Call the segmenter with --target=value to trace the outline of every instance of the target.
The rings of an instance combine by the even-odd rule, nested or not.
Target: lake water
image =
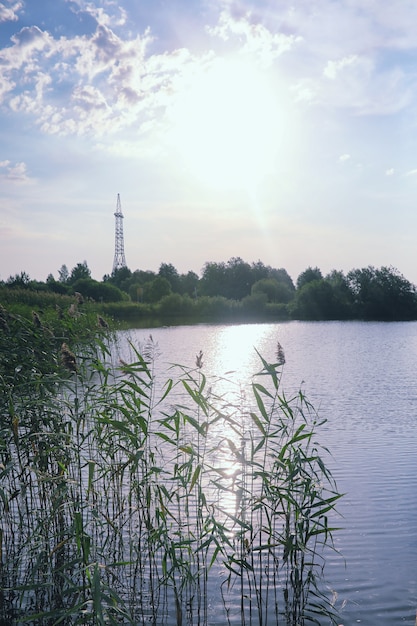
[[[165,370],[171,362],[193,367],[197,353],[203,351],[204,371],[206,375],[236,371],[235,377],[245,383],[261,366],[254,349],[258,349],[265,359],[274,363],[277,341],[283,346],[286,356],[282,385],[286,393],[301,388],[327,423],[319,430],[319,441],[330,449],[332,456],[328,462],[341,492],[346,494],[337,507],[342,517],[336,523],[344,528],[335,534],[336,546],[343,556],[330,555],[326,568],[326,578],[336,594],[343,626],[391,626],[395,624],[416,625],[417,588],[417,323],[385,323],[335,322],[315,323],[291,322],[287,323],[240,325],[203,325],[132,330],[120,333],[121,344],[128,338],[136,344],[143,344],[151,333],[161,352],[156,371]]]

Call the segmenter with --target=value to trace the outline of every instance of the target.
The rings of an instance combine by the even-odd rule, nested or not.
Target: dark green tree
[[[15,276],[10,276],[6,281],[6,286],[14,288],[28,288],[30,285],[30,276],[25,272],[23,271],[19,274],[15,274]]]
[[[135,283],[142,284],[142,285],[153,280],[157,275],[153,271],[149,270],[142,270],[136,269],[132,274],[131,278],[132,284]]]
[[[69,278],[67,282],[72,285],[78,280],[84,278],[91,278],[91,272],[88,266],[86,261],[81,262],[83,263],[78,263],[72,270]]]
[[[264,279],[271,277],[272,269],[270,266],[266,266],[259,260],[256,262],[252,263],[251,268],[252,281],[252,285],[258,281]]]
[[[353,312],[353,295],[348,280],[342,271],[333,270],[324,278],[332,287],[334,299],[333,300],[333,317],[340,320],[352,318]]]
[[[252,283],[252,273],[251,266],[239,257],[233,257],[226,263],[206,263],[203,269],[202,276],[200,283],[202,295],[211,296],[221,296],[228,299],[240,300],[244,297],[250,294]]]
[[[146,271],[142,270],[135,270],[130,277],[122,281],[122,289],[128,293],[134,302],[140,302],[144,301],[145,285],[151,283],[155,279],[157,275],[153,272],[149,270]]]
[[[165,263],[161,263],[159,270],[158,275],[159,276],[167,279],[170,284],[172,292],[177,293],[181,293],[181,283],[180,276],[176,268],[170,263],[169,264]]]
[[[144,289],[143,298],[145,302],[155,303],[160,301],[163,297],[168,295],[172,293],[171,288],[169,281],[165,278],[160,276],[158,276],[151,281],[144,284],[143,289]]]
[[[283,268],[276,269],[270,268],[270,277],[273,278],[279,282],[285,284],[292,293],[296,292],[295,291],[295,287],[293,282],[290,276],[287,271]]]
[[[232,257],[228,262],[226,268],[226,279],[227,289],[226,293],[220,295],[224,295],[228,298],[236,300],[240,300],[251,293],[252,281],[252,275],[251,266],[239,257]]]
[[[301,288],[297,289],[294,305],[292,309],[292,318],[303,320],[324,320],[337,319],[337,315],[335,311],[335,299],[332,287],[329,282],[323,279],[317,279],[305,283]]]
[[[131,283],[132,273],[130,269],[126,267],[115,269],[112,273],[110,277],[106,277],[108,281],[112,283],[115,286],[122,290],[127,292]]]
[[[302,288],[306,284],[313,281],[320,280],[323,278],[321,271],[318,267],[313,268],[309,267],[301,273],[298,277],[296,282],[296,286],[298,290]]]
[[[69,279],[70,276],[68,268],[64,263],[58,271],[58,281],[61,283],[67,283]]]
[[[194,297],[196,297],[198,293],[199,283],[199,277],[194,271],[190,271],[186,274],[180,274],[180,293],[184,295],[188,295]]]
[[[227,291],[226,276],[226,267],[224,262],[216,263],[218,262],[207,262],[204,266],[202,272],[202,276],[200,284],[202,294],[208,296],[213,296],[220,295],[225,296],[225,292]]]
[[[266,301],[270,303],[288,303],[294,298],[294,291],[289,288],[287,284],[274,278],[265,278],[253,283],[251,291],[252,295],[261,294],[266,294]]]
[[[108,282],[99,282],[90,278],[81,278],[73,283],[72,287],[73,291],[81,293],[84,298],[89,298],[98,302],[120,302],[128,297],[118,288],[114,285]]]
[[[70,288],[66,283],[60,281],[56,281],[53,276],[52,274],[49,274],[46,280],[46,286],[48,291],[51,291],[55,293],[62,294],[62,295],[67,294]]]
[[[376,270],[372,265],[365,268],[353,270],[347,274],[347,279],[354,298],[354,310],[356,317],[367,320],[381,320],[385,321],[402,320],[412,320],[417,319],[417,300],[416,287],[409,282],[397,269],[390,267],[382,267]]]
[[[139,283],[132,283],[129,288],[128,294],[133,302],[142,302],[143,300],[143,296],[144,290],[143,286]]]

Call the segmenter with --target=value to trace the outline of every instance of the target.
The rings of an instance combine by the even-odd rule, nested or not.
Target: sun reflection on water
[[[259,366],[259,360],[255,351],[263,342],[263,338],[267,327],[260,325],[255,325],[246,324],[227,327],[222,327],[220,331],[213,336],[213,342],[206,360],[207,370],[224,374],[233,372],[233,376],[234,380],[247,381]],[[248,345],[252,346],[253,350],[248,350]]]

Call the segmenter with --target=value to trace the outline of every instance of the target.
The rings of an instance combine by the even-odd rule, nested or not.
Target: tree
[[[128,292],[130,297],[133,302],[142,302],[143,300],[143,296],[144,290],[141,284],[139,283],[132,283],[129,288]]]
[[[388,267],[382,267],[376,270],[372,265],[365,268],[354,270],[348,273],[347,278],[353,297],[356,316],[362,319],[391,321],[396,320],[406,320],[417,319],[417,298],[416,287],[401,275],[396,268]]]
[[[80,278],[72,284],[72,289],[82,294],[86,298],[90,298],[96,301],[107,302],[120,302],[128,297],[118,288],[114,285],[108,282],[99,282],[89,278]]]
[[[7,279],[6,284],[8,287],[12,287],[14,288],[16,287],[25,288],[29,287],[30,282],[30,278],[28,274],[23,271],[19,274],[14,275],[16,276],[11,276]]]
[[[256,262],[252,263],[251,267],[252,281],[252,285],[258,281],[267,278],[271,277],[272,269],[270,266],[266,266],[259,260]]]
[[[125,291],[128,291],[130,285],[132,274],[131,270],[126,267],[120,267],[122,268],[115,269],[107,280],[117,287]]]
[[[59,282],[63,283],[67,283],[69,279],[69,272],[68,268],[64,263],[58,271],[58,273],[59,279],[58,277]]]
[[[251,293],[252,279],[251,266],[245,262],[239,257],[232,257],[228,262],[226,268],[226,277],[227,291],[224,295],[231,299],[240,300]]]
[[[202,276],[200,283],[203,295],[212,296],[221,296],[229,299],[240,300],[245,296],[250,294],[252,283],[252,275],[251,266],[239,257],[233,257],[226,263],[206,263],[203,269]]]
[[[317,280],[321,280],[323,277],[321,272],[318,267],[313,268],[309,267],[301,273],[298,277],[296,283],[297,289],[301,289],[304,285],[310,282]]]
[[[270,277],[275,279],[279,282],[285,284],[291,292],[295,293],[295,287],[293,282],[288,272],[284,268],[274,269],[271,268],[270,273]]]
[[[163,277],[158,276],[153,280],[144,284],[144,301],[148,302],[153,303],[160,301],[163,297],[169,295],[171,292],[171,287],[169,281]]]
[[[292,315],[295,319],[310,320],[323,320],[336,319],[334,295],[332,287],[329,282],[323,279],[317,279],[305,283],[301,288],[297,289]]]
[[[72,270],[68,281],[71,285],[80,279],[85,278],[91,278],[91,272],[88,266],[86,260],[82,263],[78,263]]]
[[[226,268],[224,263],[211,262],[207,262],[204,266],[200,283],[201,289],[203,295],[212,296],[221,295],[225,296],[226,286]]]
[[[46,286],[48,291],[51,291],[55,293],[62,294],[67,294],[70,288],[66,283],[60,281],[56,281],[51,273],[47,276],[46,282]]]
[[[131,280],[133,285],[134,282],[142,285],[153,280],[156,276],[155,272],[148,270],[142,270],[136,269],[132,274]]]
[[[190,271],[186,274],[180,274],[180,293],[184,295],[188,295],[194,297],[196,297],[199,284],[199,277],[194,271]]]
[[[252,295],[261,294],[266,294],[266,301],[270,303],[289,303],[293,298],[293,291],[283,282],[279,281],[274,278],[264,278],[253,284],[251,291]]]
[[[333,294],[334,318],[339,320],[352,318],[353,309],[353,295],[349,285],[348,281],[343,272],[334,270],[333,270],[324,278],[332,286]]]
[[[158,274],[158,276],[162,277],[167,279],[170,284],[172,292],[176,293],[180,293],[180,277],[178,272],[176,268],[171,264],[161,263]]]

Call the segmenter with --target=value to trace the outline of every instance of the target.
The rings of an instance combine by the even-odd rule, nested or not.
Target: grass
[[[159,349],[151,339],[141,348],[131,345],[128,360],[116,361],[117,344],[101,325],[94,326],[91,319],[77,318],[79,336],[89,340],[76,341],[73,318],[28,321],[1,309],[0,412],[0,624],[154,624],[220,624],[295,625],[336,623],[336,614],[322,584],[323,548],[332,544],[332,529],[327,521],[340,496],[324,461],[325,452],[315,442],[320,420],[302,392],[287,400],[280,384],[285,357],[278,345],[276,363],[268,363],[259,355],[260,368],[246,390],[237,380],[206,379],[203,353],[197,354],[195,367],[173,366],[162,382],[154,371]]]

